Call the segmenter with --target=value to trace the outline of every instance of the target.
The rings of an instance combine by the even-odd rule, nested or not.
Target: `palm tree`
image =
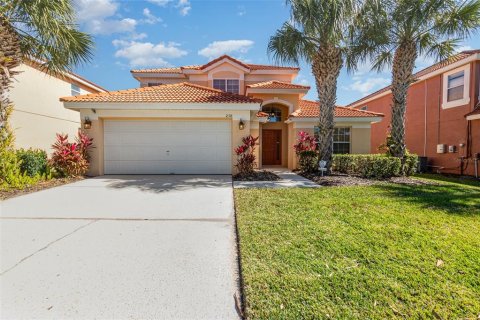
[[[33,59],[40,63],[44,70],[51,73],[57,73],[70,70],[74,66],[90,60],[92,55],[93,42],[90,36],[79,31],[76,27],[72,0],[0,0],[0,142],[0,146],[5,146],[5,142],[9,136],[7,119],[11,104],[8,97],[8,91],[13,77],[16,73],[13,69],[21,64],[24,59]]]
[[[432,57],[436,60],[448,59],[454,52],[461,40],[466,38],[480,26],[480,0],[459,1],[455,0],[370,0],[368,11],[359,17],[357,23],[359,27],[353,30],[351,37],[353,55],[360,61],[372,60],[374,69],[378,71],[387,66],[392,66],[392,101],[391,134],[392,144],[389,148],[392,154],[403,159],[406,153],[405,138],[405,116],[407,104],[407,94],[409,85],[416,80],[412,77],[416,59],[420,56]]]
[[[351,67],[348,51],[349,28],[351,28],[353,19],[359,6],[359,1],[351,0],[290,0],[291,14],[291,20],[285,23],[269,40],[268,51],[277,62],[299,64],[301,59],[310,64],[316,83],[320,113],[319,120],[318,144],[319,148],[319,160],[327,160],[327,170],[330,172],[333,149],[334,114],[336,101],[337,80],[344,63]]]

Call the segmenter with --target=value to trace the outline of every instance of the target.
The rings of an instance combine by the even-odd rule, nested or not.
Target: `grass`
[[[236,189],[235,194],[247,318],[252,319],[393,319],[477,319],[480,314],[480,183],[469,181],[465,183],[454,179],[441,179],[423,175],[422,179],[435,179],[439,185],[411,186],[388,183],[365,187],[335,187],[315,189]]]

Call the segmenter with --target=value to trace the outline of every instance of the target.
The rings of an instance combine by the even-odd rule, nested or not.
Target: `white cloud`
[[[357,80],[353,83],[348,86],[347,89],[359,92],[364,96],[368,95],[370,93],[375,89],[379,89],[386,86],[390,84],[390,79],[382,77],[370,77],[363,80]]]
[[[163,7],[165,6],[173,0],[148,0],[149,2]]]
[[[244,16],[246,14],[246,10],[245,6],[241,5],[242,6],[238,6],[237,9],[238,9],[237,14],[239,16]]]
[[[455,51],[458,53],[459,52],[471,50],[472,50],[474,49],[470,46],[468,45],[465,45],[457,47]]]
[[[306,86],[310,86],[310,82],[308,80],[303,74],[300,74],[295,78],[294,83]]]
[[[115,40],[111,43],[119,49],[115,53],[115,57],[128,59],[130,66],[169,66],[170,64],[164,59],[177,58],[187,55],[187,51],[180,49],[178,43],[171,42],[167,43],[162,42],[155,44],[148,42],[143,42],[119,40]]]
[[[179,7],[179,13],[183,16],[184,16],[188,15],[191,9],[191,5],[189,1],[190,0],[179,0],[177,5],[176,6],[178,9]]]
[[[135,33],[133,34],[129,37],[132,40],[141,40],[146,38],[149,36],[145,33],[138,33],[140,34]]]
[[[253,41],[249,40],[227,40],[225,41],[216,41],[211,43],[206,47],[198,51],[199,55],[209,58],[217,57],[223,54],[238,53],[246,53],[250,50],[254,43]]]
[[[145,17],[145,19],[140,20],[144,23],[149,24],[155,24],[162,21],[162,19],[153,15],[149,9],[148,8],[144,8],[143,10],[143,14]]]
[[[129,32],[133,32],[137,24],[136,19],[127,18],[121,19],[115,18],[119,6],[117,2],[110,0],[76,0],[75,3],[77,15],[77,20],[86,30],[88,32],[92,34],[108,34]]]

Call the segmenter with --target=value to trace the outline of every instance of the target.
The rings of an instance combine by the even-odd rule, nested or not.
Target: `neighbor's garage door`
[[[160,121],[154,120],[150,121],[142,120],[104,120],[104,168],[105,174],[231,174],[231,121]]]

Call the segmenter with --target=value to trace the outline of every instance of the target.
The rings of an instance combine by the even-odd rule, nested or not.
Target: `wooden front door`
[[[262,132],[262,165],[281,165],[281,148],[282,130],[264,129]]]

